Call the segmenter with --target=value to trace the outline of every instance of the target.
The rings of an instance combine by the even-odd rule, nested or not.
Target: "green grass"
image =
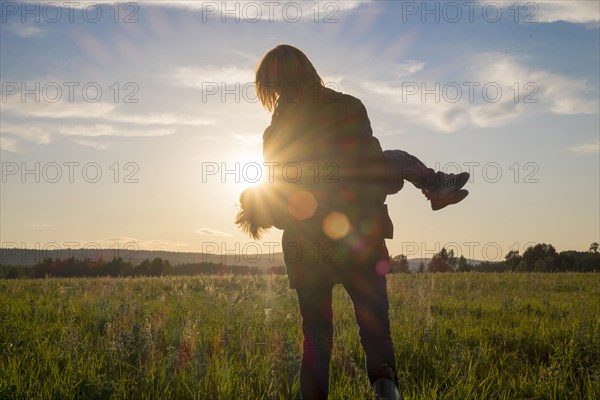
[[[301,347],[300,319],[295,292],[288,289],[287,278],[276,276],[204,277],[26,280],[0,280],[0,399],[290,399],[298,397]],[[600,399],[600,274],[468,274],[403,274],[388,277],[392,327],[401,384],[406,399]],[[331,367],[331,399],[372,399],[351,304],[342,287],[334,290],[335,341]]]

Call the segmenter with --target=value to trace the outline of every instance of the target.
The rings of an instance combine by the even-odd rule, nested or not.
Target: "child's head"
[[[236,216],[235,223],[239,226],[242,231],[250,236],[255,240],[260,239],[264,231],[272,227],[276,224],[277,216],[286,210],[286,206],[281,197],[277,195],[272,185],[264,184],[260,184],[245,189],[240,195],[240,208]]]

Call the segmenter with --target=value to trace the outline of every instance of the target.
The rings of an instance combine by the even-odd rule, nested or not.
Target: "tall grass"
[[[0,281],[0,399],[297,399],[302,336],[295,292],[288,289],[287,279],[277,276],[205,276],[201,277],[64,279]],[[388,277],[391,319],[400,379],[406,399],[600,399],[600,274],[467,274],[403,274]],[[342,288],[334,288],[335,338],[331,369],[331,399],[372,399],[351,303]]]

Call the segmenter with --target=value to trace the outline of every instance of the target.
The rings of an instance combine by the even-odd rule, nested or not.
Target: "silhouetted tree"
[[[440,252],[434,255],[428,264],[428,272],[453,272],[456,261],[453,250],[448,251],[443,247]]]
[[[392,273],[405,273],[409,272],[409,264],[406,256],[402,254],[391,257],[391,263],[390,261],[391,269]]]
[[[150,269],[151,263],[149,259],[144,259],[136,266],[132,269],[131,274],[134,276],[148,276],[150,273]]]
[[[555,249],[551,244],[540,243],[527,248],[523,254],[522,259],[526,265],[524,267],[526,271],[547,272],[555,272],[559,257]],[[519,264],[519,268],[522,268],[521,264]]]
[[[149,267],[148,275],[155,276],[168,275],[171,270],[171,266],[169,262],[160,258],[154,258]]]
[[[513,250],[506,254],[505,259],[506,266],[512,271],[517,271],[518,269],[519,264],[521,260],[521,256],[519,255],[519,251],[515,251]]]
[[[458,259],[456,263],[456,267],[458,272],[468,272],[473,270],[473,266],[469,263],[465,257],[461,255]]]
[[[19,269],[15,267],[11,267],[8,271],[6,275],[6,279],[16,279],[20,278],[20,273]]]
[[[110,277],[126,276],[130,274],[133,268],[132,262],[126,262],[120,257],[114,257],[113,260],[102,265],[98,268],[98,272],[100,276],[112,276]]]

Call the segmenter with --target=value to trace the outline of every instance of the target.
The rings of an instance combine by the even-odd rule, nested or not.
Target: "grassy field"
[[[0,399],[292,399],[298,397],[301,332],[295,292],[288,289],[287,279],[281,276],[193,277],[99,279],[0,280]],[[402,274],[388,277],[392,325],[401,384],[406,399],[600,399],[600,274],[456,274]],[[351,304],[345,292],[337,286],[334,292],[335,336],[331,381],[331,399],[372,399]]]

